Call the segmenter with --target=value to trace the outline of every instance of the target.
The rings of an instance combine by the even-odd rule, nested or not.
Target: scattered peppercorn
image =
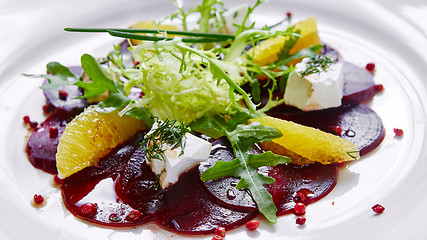
[[[301,216],[300,218],[299,216],[296,220],[296,224],[300,225],[304,225],[306,221],[306,218]]]
[[[39,124],[35,121],[31,121],[29,124],[31,128],[36,129],[38,125]]]
[[[24,115],[23,120],[25,124],[30,124],[31,121],[29,116],[25,116]]]
[[[215,234],[222,237],[225,237],[226,229],[223,227],[219,227],[215,230]]]
[[[376,84],[375,86],[375,90],[378,92],[380,92],[384,90],[384,86],[381,84]]]
[[[297,203],[294,207],[294,213],[297,215],[304,215],[306,211],[306,207],[305,204],[301,203]]]
[[[245,225],[247,229],[252,231],[256,230],[259,226],[260,225],[260,221],[256,220],[252,220],[248,222]]]
[[[399,137],[403,136],[404,133],[402,129],[396,128],[393,129],[393,130],[395,134],[395,136]]]
[[[368,63],[366,66],[366,70],[367,70],[372,74],[374,74],[375,70],[375,64],[373,63]]]
[[[58,185],[62,185],[63,181],[60,177],[59,179],[59,176],[56,174],[53,179],[53,182]]]
[[[342,133],[342,129],[339,125],[335,125],[337,126],[334,126],[332,130],[335,135],[340,136]]]
[[[44,200],[44,197],[41,195],[35,194],[33,198],[33,202],[37,205],[39,205],[43,204]]]
[[[385,208],[379,204],[377,204],[372,207],[372,208],[375,213],[380,214],[384,212]]]
[[[94,216],[97,212],[97,205],[92,203],[87,203],[81,206],[80,207],[81,212],[85,215],[85,216],[90,217]]]

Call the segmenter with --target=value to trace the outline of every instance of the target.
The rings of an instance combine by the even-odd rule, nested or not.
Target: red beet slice
[[[139,145],[143,138],[144,134],[140,133],[129,142],[117,148],[100,161],[97,166],[89,167],[63,180],[63,183],[61,187],[64,204],[73,215],[90,222],[102,225],[120,227],[136,226],[152,220],[151,216],[142,212],[140,217],[136,219],[130,217],[131,213],[134,209],[127,204],[120,200],[119,196],[116,196],[114,183],[119,173],[126,165],[128,161]],[[86,204],[92,204],[96,206],[95,211],[88,212],[82,207]]]
[[[48,173],[53,174],[57,174],[56,164],[56,160],[55,156],[57,151],[57,147],[59,142],[59,138],[62,134],[65,128],[66,123],[70,121],[72,116],[69,112],[61,108],[57,108],[42,124],[41,122],[40,128],[34,131],[29,138],[26,147],[26,151],[29,160],[34,167],[42,170]],[[49,132],[49,128],[53,127],[57,129],[57,134],[52,136]]]
[[[152,201],[151,211],[157,222],[166,229],[171,231],[188,234],[202,234],[213,233],[219,227],[223,227],[227,229],[231,229],[242,225],[255,217],[259,212],[255,210],[249,210],[233,209],[214,200],[210,196],[201,185],[200,175],[197,166],[180,177],[179,181],[172,187],[168,188]]]
[[[371,99],[377,92],[373,78],[372,74],[364,68],[360,67],[348,62],[344,61],[343,60],[344,78],[344,82],[343,97],[342,102],[343,104],[356,103],[362,102]]]
[[[289,164],[265,168],[261,171],[265,171],[271,177],[275,178],[276,182],[267,186],[268,191],[272,194],[275,203],[278,209],[277,216],[291,213],[296,202],[301,202],[307,205],[319,200],[327,195],[332,191],[336,184],[337,176],[338,172],[335,164],[324,165],[320,164],[313,164],[302,166]]]
[[[87,99],[75,99],[83,95],[83,91],[79,87],[72,85],[69,86],[64,86],[54,89],[44,89],[43,91],[45,96],[47,100],[47,104],[54,107],[64,109],[76,115],[84,110],[88,105]],[[79,76],[82,74],[83,70],[80,66],[73,66],[68,68],[74,75]],[[44,82],[47,83],[47,80]]]
[[[125,202],[134,208],[144,212],[148,211],[148,202],[154,197],[159,194],[160,190],[157,185],[157,181],[156,176],[152,171],[150,167],[145,163],[145,153],[141,147],[136,150],[132,156],[118,179],[117,178],[116,191],[120,198]]]
[[[125,169],[117,180],[116,191],[122,200],[141,212],[145,212],[151,214],[160,225],[171,231],[189,234],[202,234],[214,232],[216,228],[221,226],[229,229],[234,228],[243,224],[257,215],[257,209],[237,209],[230,206],[214,200],[202,185],[197,167],[183,174],[180,178],[178,182],[165,190],[155,188],[156,184],[156,176],[151,170],[145,162],[145,154],[140,147],[132,156]]]
[[[290,164],[271,167],[263,167],[259,169],[260,172],[276,179],[275,183],[265,186],[271,195],[278,209],[278,215],[288,214],[295,204],[294,198],[298,192],[306,196],[301,202],[307,205],[324,197],[332,191],[336,184],[337,174],[337,168],[335,164],[328,165],[314,164],[303,166],[297,166]],[[256,209],[256,206],[248,192],[244,190],[238,190],[235,187],[239,179],[234,177],[230,177],[212,181],[204,182],[204,186],[210,193],[212,197],[223,203],[236,208],[252,209]],[[227,161],[231,161],[234,157],[232,150],[226,139],[218,139],[212,143],[213,147],[210,159],[205,162],[200,164],[199,169],[200,173],[202,173],[215,164],[218,160]],[[262,152],[260,150],[254,149],[254,154]],[[233,197],[229,198],[231,190],[233,193]]]
[[[334,133],[333,128],[336,126],[340,126],[342,130],[341,137],[350,141],[357,145],[361,155],[368,153],[377,147],[382,141],[385,135],[385,131],[380,117],[369,107],[363,104],[358,104],[356,105],[345,105],[340,107],[316,111],[305,112],[280,106],[275,108],[268,112],[268,115],[279,118],[295,122],[304,125],[317,128],[330,133]]]
[[[253,210],[257,209],[256,205],[252,198],[250,194],[247,190],[240,190],[235,187],[238,183],[239,179],[235,177],[227,177],[221,179],[209,181],[204,182],[203,184],[207,191],[211,193],[214,198],[223,203],[231,207],[238,208]],[[199,170],[201,174],[214,165],[218,161],[230,161],[235,158],[231,147],[227,139],[225,138],[221,138],[212,142],[212,149],[210,157],[207,161],[203,162],[199,165]]]

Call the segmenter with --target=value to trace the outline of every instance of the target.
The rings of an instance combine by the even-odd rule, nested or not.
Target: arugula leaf
[[[46,84],[40,87],[42,89],[54,89],[63,86],[68,85],[72,85],[79,81],[79,79],[66,67],[57,62],[49,62],[46,66],[48,74],[36,75],[27,74],[23,74],[24,76],[38,78],[44,78],[48,80],[48,84]]]
[[[79,98],[90,98],[98,96],[108,90],[113,92],[117,92],[117,85],[107,76],[98,63],[95,58],[88,54],[84,54],[81,58],[82,69],[83,68],[85,72],[92,80],[92,82],[87,82],[79,81],[74,84],[84,89],[84,95]]]
[[[250,154],[254,144],[264,141],[269,141],[282,135],[280,131],[276,128],[262,125],[258,123],[254,123],[247,125],[242,124],[238,125],[231,131],[227,131],[226,128],[232,128],[234,124],[228,125],[223,125],[217,120],[210,121],[218,130],[226,135],[230,141],[236,158],[230,162],[218,161],[214,166],[210,168],[201,175],[202,181],[214,180],[228,176],[240,177],[240,180],[235,188],[241,189],[248,189],[260,212],[271,222],[276,223],[277,219],[276,215],[277,209],[273,201],[271,194],[265,189],[264,185],[274,183],[274,179],[263,175],[257,172],[257,169],[262,166],[274,166],[287,163],[291,161],[288,157],[277,155],[271,152],[267,152],[258,155]]]
[[[97,111],[103,113],[108,113],[120,108],[126,105],[130,102],[130,99],[121,93],[113,93],[105,100],[97,104]]]
[[[133,117],[137,119],[144,120],[146,124],[150,127],[154,122],[154,120],[148,108],[144,107],[136,107],[132,108],[124,114]]]
[[[194,131],[202,133],[214,138],[218,138],[227,135],[227,132],[231,132],[236,129],[239,124],[243,124],[247,123],[249,119],[259,117],[258,113],[251,114],[247,111],[239,111],[233,115],[229,115],[223,116],[219,115],[211,116],[204,116],[200,118],[196,121],[191,123],[189,127]]]

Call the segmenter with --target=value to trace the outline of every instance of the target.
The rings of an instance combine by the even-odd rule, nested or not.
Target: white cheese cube
[[[290,73],[287,83],[284,95],[284,102],[288,105],[294,106],[304,111],[318,110],[340,106],[343,95],[343,80],[344,76],[343,71],[343,64],[339,62],[333,64],[325,71],[320,71],[319,73],[315,73],[302,77],[300,75],[307,67],[308,57],[296,65],[296,70]]]
[[[189,133],[186,133],[183,142],[185,142],[184,152],[181,155],[181,146],[171,150],[169,145],[164,146],[163,160],[159,159],[146,159],[147,163],[151,168],[154,173],[159,176],[159,183],[161,188],[164,189],[171,185],[177,182],[181,174],[190,169],[199,163],[205,161],[209,158],[211,149],[211,143],[193,135]]]
[[[219,31],[218,31],[217,26],[217,22],[215,18],[210,19],[209,22],[209,32],[220,32],[224,33],[233,34],[237,33],[238,27],[234,26],[234,24],[241,25],[244,20],[250,6],[246,5],[240,5],[230,9],[222,14],[224,23],[224,28]],[[252,25],[252,21],[248,18],[245,23],[245,26],[248,27]]]

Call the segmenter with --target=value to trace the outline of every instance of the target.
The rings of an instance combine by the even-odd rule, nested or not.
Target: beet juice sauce
[[[207,161],[181,175],[178,182],[165,190],[156,187],[156,176],[145,162],[145,153],[139,145],[146,133],[141,132],[124,144],[115,148],[95,166],[88,167],[60,182],[64,204],[72,214],[89,222],[107,226],[122,227],[136,226],[153,221],[169,231],[187,234],[203,234],[212,233],[219,227],[230,229],[241,226],[258,215],[256,206],[247,190],[236,189],[238,178],[228,177],[214,181],[202,182],[199,176],[217,161],[231,161],[234,157],[227,139],[220,138],[212,142],[212,151]],[[371,109],[362,103],[373,97],[378,90],[369,71],[358,67],[349,63],[345,63],[345,79],[343,105],[341,107],[317,111],[305,112],[286,106],[279,106],[269,111],[268,115],[310,126],[338,135],[351,141],[357,145],[362,155],[376,148],[384,138],[384,130],[380,117]],[[322,198],[329,194],[335,186],[338,172],[336,164],[327,165],[313,164],[302,166],[287,164],[274,167],[262,167],[258,171],[276,179],[275,183],[266,186],[278,208],[277,216],[292,213],[303,215],[305,211],[305,206]],[[23,120],[34,129],[25,148],[30,161],[33,166],[51,174],[57,174],[55,156],[59,138],[68,122],[88,105],[86,101],[73,99],[83,94],[77,87],[50,90],[44,90],[47,102],[43,109],[48,116],[44,122],[39,125],[30,121],[28,115]],[[77,76],[81,72],[81,68],[70,68]],[[254,152],[262,153],[260,149],[254,147]]]

